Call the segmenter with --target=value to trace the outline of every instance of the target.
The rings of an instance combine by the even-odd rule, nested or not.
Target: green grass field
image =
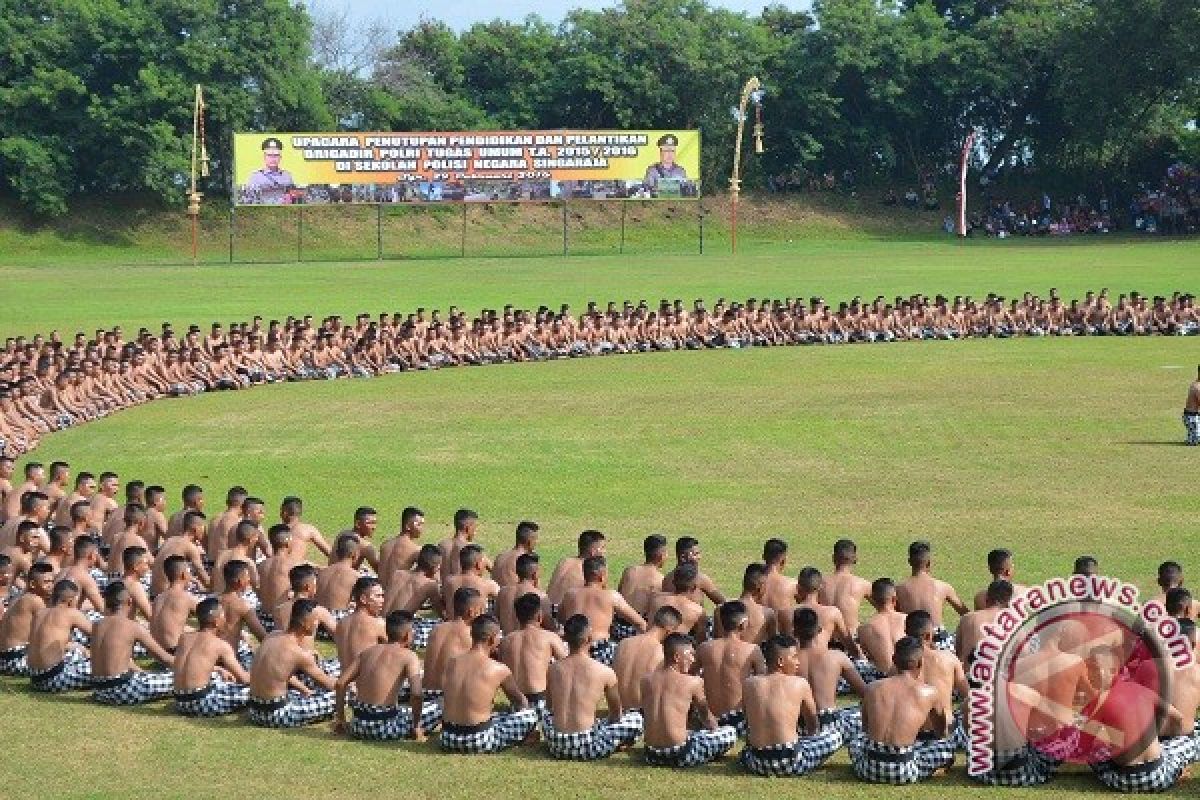
[[[1156,564],[1171,556],[1196,571],[1196,452],[1183,447],[1179,411],[1200,350],[1195,339],[1092,339],[959,342],[669,353],[398,375],[366,381],[297,384],[160,402],[48,438],[36,457],[166,484],[173,498],[185,481],[204,484],[215,507],[227,485],[242,483],[274,504],[287,492],[304,496],[311,519],[329,535],[346,526],[355,505],[374,504],[389,536],[405,504],[424,507],[431,539],[446,535],[453,510],[465,505],[481,512],[481,539],[490,552],[509,545],[517,519],[541,522],[543,558],[562,557],[585,526],[606,531],[613,572],[639,556],[647,532],[700,537],[705,568],[729,594],[770,535],[791,542],[790,572],[810,563],[826,569],[833,540],[847,535],[859,542],[862,575],[905,575],[905,546],[916,537],[935,543],[935,570],[966,594],[985,584],[985,551],[1001,544],[1016,550],[1019,580],[1031,582],[1067,572],[1077,554],[1095,554],[1104,570],[1150,589]],[[1200,242],[968,243],[866,239],[754,245],[742,256],[463,260],[188,267],[36,264],[0,267],[0,334],[178,323],[283,315],[503,305],[670,298],[823,295],[830,300],[914,292],[981,295],[1058,289],[1069,298],[1090,288],[1151,293],[1196,289]],[[367,745],[333,737],[328,724],[293,733],[255,730],[234,719],[199,723],[175,718],[162,705],[134,710],[102,709],[81,697],[33,698],[22,681],[0,679],[0,711],[5,721],[0,796],[213,796],[253,792],[264,797],[393,795],[407,797],[545,795],[727,797],[767,790],[778,797],[934,798],[951,792],[992,796],[1004,791],[972,787],[961,766],[926,787],[884,790],[854,782],[843,751],[814,777],[768,783],[741,775],[729,761],[688,775],[642,768],[629,754],[589,767],[552,761],[537,750],[480,759],[442,756],[432,744]],[[1065,774],[1033,797],[1087,797],[1099,786],[1088,775]],[[1176,793],[1197,795],[1195,780]]]

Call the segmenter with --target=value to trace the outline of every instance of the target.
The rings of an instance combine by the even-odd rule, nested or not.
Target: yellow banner
[[[346,202],[475,202],[632,197],[696,197],[699,193],[700,131],[653,130],[623,131],[548,130],[544,131],[269,133],[239,133],[234,136],[235,203],[244,204],[280,204]]]

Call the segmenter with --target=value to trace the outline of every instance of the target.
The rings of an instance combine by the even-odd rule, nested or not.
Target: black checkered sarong
[[[594,640],[590,646],[590,653],[591,657],[600,663],[605,665],[611,667],[615,659],[616,647],[616,643],[610,639]]]
[[[538,712],[533,709],[524,709],[519,711],[495,714],[486,722],[479,725],[465,726],[443,722],[443,728],[440,740],[441,747],[446,751],[470,754],[495,753],[513,747],[525,739],[538,723]]]
[[[769,777],[802,776],[822,765],[843,743],[842,733],[831,725],[812,736],[799,739],[790,743],[761,748],[746,747],[742,752],[739,760],[744,769],[754,774]]]
[[[993,770],[969,777],[986,785],[1012,787],[1027,787],[1043,785],[1050,779],[1060,762],[1051,759],[1039,752],[1035,746],[1027,745],[1015,751],[1002,751],[994,754]]]
[[[614,642],[619,642],[627,638],[632,638],[640,633],[633,625],[618,618],[614,617],[609,632],[610,639]]]
[[[291,689],[286,695],[274,699],[248,698],[249,722],[259,726],[273,728],[292,728],[299,727],[331,718],[334,712],[335,696],[333,692],[321,691],[305,696]]]
[[[236,657],[241,667],[249,673],[252,666],[254,657],[254,651],[244,639],[239,639],[236,649]]]
[[[174,693],[174,704],[176,712],[183,716],[194,717],[211,717],[227,715],[239,711],[246,706],[249,698],[249,687],[244,684],[229,682],[219,678],[214,678],[204,687],[195,691]]]
[[[644,724],[642,714],[637,711],[626,711],[618,721],[599,720],[589,729],[580,732],[566,733],[557,731],[554,727],[552,715],[548,713],[543,717],[542,726],[543,736],[547,750],[553,757],[564,760],[591,761],[607,758],[622,747],[629,747],[641,736]]]
[[[934,649],[955,653],[956,651],[956,639],[954,634],[941,625],[934,629],[933,637]]]
[[[645,745],[645,760],[648,765],[685,768],[699,766],[721,757],[733,747],[737,740],[737,731],[732,727],[719,727],[713,730],[690,731],[685,743],[669,748],[656,748],[649,745]]]
[[[92,676],[93,700],[104,705],[126,706],[139,705],[159,700],[170,696],[173,691],[173,673],[169,671],[129,671],[121,675],[108,677]]]
[[[949,739],[931,740],[907,746],[881,744],[861,735],[848,743],[851,763],[858,778],[873,783],[898,784],[911,784],[930,777],[935,771],[949,766],[953,763],[956,749],[954,742]]]
[[[419,618],[414,619],[413,628],[413,636],[412,647],[418,649],[424,649],[428,646],[429,638],[434,627],[443,621],[442,619],[424,618]]]
[[[274,618],[261,604],[255,611],[256,617],[267,633],[273,633],[276,629],[276,624]]]
[[[39,671],[30,670],[30,678],[31,686],[35,691],[51,693],[57,693],[85,689],[91,686],[91,661],[75,651],[67,651],[64,661],[45,670]]]
[[[748,727],[747,718],[744,709],[735,709],[719,715],[716,719],[718,726],[728,726],[732,727],[736,730],[739,737],[743,738],[747,735]]]
[[[386,706],[352,702],[350,706],[354,715],[349,727],[352,736],[362,739],[380,741],[403,739],[411,737],[414,731],[412,709],[408,706]],[[440,724],[442,716],[442,707],[440,703],[426,700],[422,705],[420,721],[423,731],[432,730]]]
[[[1091,765],[1098,779],[1110,789],[1126,793],[1154,793],[1167,791],[1176,785],[1184,769],[1189,765],[1189,759],[1180,749],[1172,748],[1168,749],[1164,748],[1158,759],[1134,766],[1121,766],[1109,761]]]
[[[818,722],[822,729],[829,727],[836,727],[841,733],[845,742],[849,742],[861,734],[863,727],[861,709],[858,705],[830,709],[818,710]]]
[[[26,658],[27,645],[0,651],[0,675],[25,677],[29,675],[29,670]]]

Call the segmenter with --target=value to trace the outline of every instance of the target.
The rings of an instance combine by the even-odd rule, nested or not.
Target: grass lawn
[[[304,496],[309,517],[328,535],[348,526],[355,505],[376,505],[388,536],[408,503],[425,508],[431,540],[446,535],[453,510],[464,505],[481,512],[481,539],[490,552],[509,545],[516,520],[540,521],[544,559],[566,555],[583,527],[606,531],[613,573],[639,556],[641,537],[651,532],[700,537],[705,570],[730,594],[769,535],[791,542],[790,573],[809,563],[826,569],[833,540],[846,535],[859,542],[861,574],[903,576],[907,542],[922,537],[934,542],[935,571],[967,595],[985,584],[985,551],[1000,544],[1015,549],[1019,581],[1032,582],[1068,572],[1075,555],[1094,554],[1104,570],[1150,589],[1156,564],[1171,556],[1195,572],[1200,500],[1189,483],[1197,453],[1181,446],[1179,411],[1197,359],[1197,340],[1096,338],[899,344],[670,353],[399,375],[364,381],[297,384],[160,402],[48,438],[36,457],[165,484],[174,499],[185,481],[204,484],[213,508],[228,485],[240,482],[273,504],[290,492]],[[1196,289],[1197,243],[950,243],[868,241],[759,247],[742,257],[540,259],[216,267],[115,267],[49,266],[0,268],[0,335],[121,323],[127,327],[310,312],[319,314],[435,307],[622,300],[819,293],[835,301],[855,294],[1020,292],[1057,286],[1067,298],[1101,286],[1154,293]],[[99,709],[80,697],[33,698],[22,681],[0,678],[0,712],[5,720],[2,796],[191,796],[254,792],[264,797],[388,795],[431,797],[560,793],[588,797],[667,795],[743,796],[769,785],[772,796],[934,798],[950,791],[995,796],[968,784],[962,765],[927,787],[883,790],[853,782],[844,751],[814,777],[768,783],[740,775],[728,762],[689,775],[635,767],[629,754],[592,766],[555,762],[534,750],[480,759],[442,756],[429,744],[369,745],[336,739],[327,724],[294,733],[255,730],[236,720],[186,722],[157,707],[132,710]],[[1067,773],[1034,797],[1090,797],[1099,784]]]

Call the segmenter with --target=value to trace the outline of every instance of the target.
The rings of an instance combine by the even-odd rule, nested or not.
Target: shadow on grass
[[[1152,440],[1141,440],[1137,441],[1132,441],[1122,442],[1121,444],[1137,446],[1171,446],[1184,447],[1188,446],[1186,442],[1177,440],[1158,441]]]

